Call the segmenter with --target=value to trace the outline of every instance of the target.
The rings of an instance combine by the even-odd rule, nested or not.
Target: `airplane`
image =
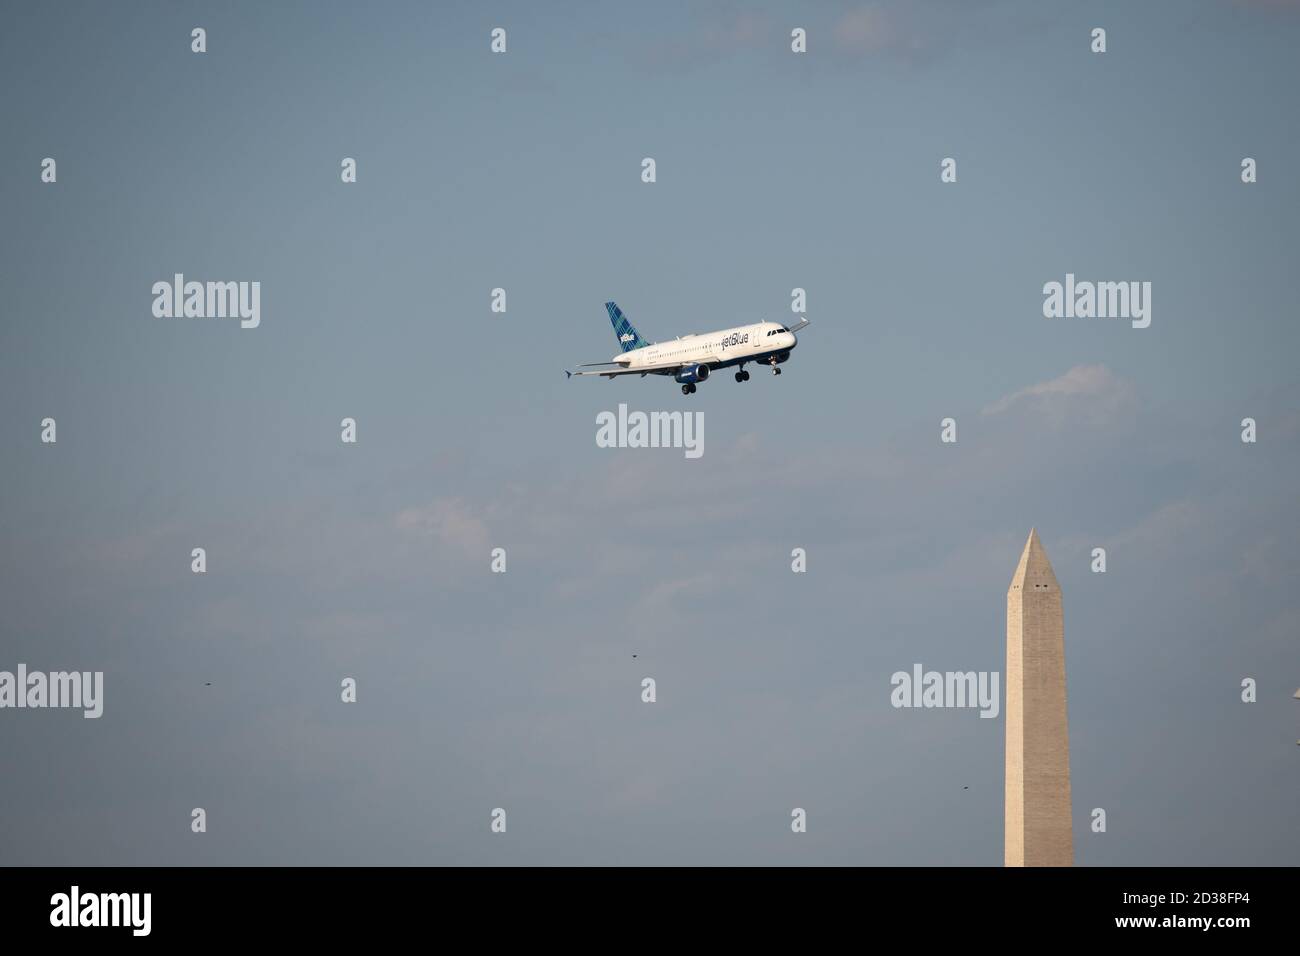
[[[807,318],[790,327],[771,321],[729,328],[714,332],[680,336],[670,341],[651,343],[644,339],[614,301],[604,304],[623,353],[606,362],[587,363],[579,367],[588,371],[565,372],[566,376],[602,376],[610,379],[622,375],[671,375],[682,387],[683,394],[694,394],[697,384],[706,381],[713,370],[736,366],[735,381],[749,381],[749,372],[743,368],[749,363],[770,365],[774,375],[781,375],[780,364],[788,360],[797,343],[796,332],[811,324]]]

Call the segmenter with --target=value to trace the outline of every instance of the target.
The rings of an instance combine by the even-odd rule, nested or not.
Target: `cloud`
[[[1199,534],[1207,520],[1203,506],[1190,499],[1186,498],[1166,503],[1144,517],[1138,524],[1114,536],[1113,547],[1151,560],[1193,546],[1196,541],[1204,539],[1204,534]]]
[[[845,52],[872,53],[886,49],[896,44],[900,36],[896,25],[881,7],[870,5],[851,10],[841,17],[832,30],[836,46]]]
[[[1059,19],[1046,9],[1029,8],[1012,0],[985,0],[977,4],[958,0],[935,0],[924,4],[898,0],[873,0],[852,5],[830,26],[831,46],[845,61],[884,56],[913,65],[931,64],[955,51],[975,47],[993,49],[1019,46],[1038,36],[1057,29]]]
[[[441,544],[466,556],[486,559],[489,552],[489,532],[486,525],[465,502],[457,498],[439,498],[425,506],[404,509],[396,515],[395,524],[398,529],[416,535],[433,537]]]
[[[661,68],[685,68],[709,65],[724,57],[770,46],[772,24],[766,14],[745,10],[719,15],[714,21],[695,30],[654,43],[646,51],[645,56],[649,66]]]
[[[1072,368],[1059,377],[1031,385],[1004,396],[984,408],[982,416],[996,416],[1013,410],[1039,415],[1057,426],[1069,419],[1077,418],[1096,424],[1111,421],[1130,404],[1134,393],[1129,383],[1117,377],[1105,365],[1080,365]]]
[[[744,49],[760,45],[764,42],[769,32],[770,25],[764,15],[746,11],[716,29],[713,33],[716,40],[725,49]]]

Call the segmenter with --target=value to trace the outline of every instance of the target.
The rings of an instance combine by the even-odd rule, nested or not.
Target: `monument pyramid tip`
[[[1050,560],[1034,526],[1030,532],[1012,580],[1012,590],[1022,590],[1027,581],[1043,584],[1056,585],[1056,580]]]

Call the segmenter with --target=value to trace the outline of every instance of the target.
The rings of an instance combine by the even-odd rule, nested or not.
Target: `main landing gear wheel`
[[[740,371],[735,374],[735,379],[738,383],[741,382],[748,381],[750,377],[749,373],[746,371]]]
[[[691,383],[687,383],[682,385],[682,390],[683,394],[687,395],[692,394],[696,391],[696,386]]]

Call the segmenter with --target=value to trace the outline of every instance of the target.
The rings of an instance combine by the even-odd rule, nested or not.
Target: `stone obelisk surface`
[[[1073,864],[1067,711],[1062,602],[1059,585],[1036,530],[1031,530],[1007,595],[1005,829],[1005,866],[1069,866]]]

